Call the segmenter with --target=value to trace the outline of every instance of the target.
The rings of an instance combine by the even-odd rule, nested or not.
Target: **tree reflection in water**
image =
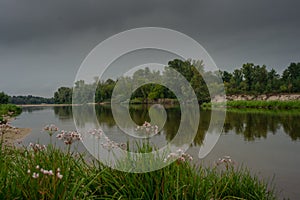
[[[266,111],[262,110],[256,111],[240,111],[227,111],[224,125],[223,134],[227,134],[234,133],[242,136],[247,141],[253,141],[262,138],[267,138],[268,134],[276,134],[281,129],[288,135],[290,136],[291,140],[300,140],[300,111]],[[173,140],[179,128],[181,118],[180,107],[178,106],[165,106],[167,113],[167,118],[165,126],[163,128],[163,133],[167,141]],[[211,111],[201,110],[200,113],[200,120],[197,134],[192,145],[197,146],[201,145],[208,130],[211,119]],[[98,105],[95,107],[96,111],[97,119],[100,125],[104,125],[111,128],[116,126],[110,106],[110,105]],[[130,115],[132,119],[137,125],[141,125],[146,121],[151,121],[148,112],[150,106],[142,105],[132,105],[129,110]],[[63,106],[61,107],[54,107],[54,113],[58,116],[60,120],[68,119],[72,118],[72,106]],[[82,117],[86,121],[77,123],[84,126],[84,123],[89,122],[93,122],[93,118],[88,114],[92,112],[93,106],[88,106],[84,108],[86,112],[82,112]]]

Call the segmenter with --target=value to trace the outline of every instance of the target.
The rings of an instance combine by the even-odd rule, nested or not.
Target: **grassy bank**
[[[209,109],[212,107],[210,106],[218,107],[222,107],[233,108],[252,109],[300,109],[300,101],[268,101],[252,100],[246,101],[248,100],[238,100],[234,101],[227,101],[225,104],[224,102],[204,103],[200,106],[205,109]]]
[[[19,107],[15,105],[11,104],[0,104],[0,124],[4,122],[2,121],[5,121],[5,116],[10,117],[19,115],[22,111],[23,110]]]
[[[4,147],[0,154],[0,199],[209,199],[275,199],[274,191],[269,189],[268,184],[251,175],[247,169],[243,168],[233,167],[231,160],[227,158],[220,160],[217,166],[213,168],[196,167],[188,162],[175,162],[168,166],[160,170],[146,173],[127,173],[111,169],[96,161],[87,162],[83,154],[71,153],[67,145],[65,151],[56,148],[50,145],[46,147],[38,144],[31,144],[30,147],[17,148],[9,147]]]

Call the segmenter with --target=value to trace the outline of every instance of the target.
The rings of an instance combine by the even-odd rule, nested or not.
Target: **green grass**
[[[220,165],[212,168],[196,167],[188,162],[182,163],[175,162],[162,169],[156,171],[145,173],[128,173],[115,170],[107,167],[97,161],[86,161],[84,154],[72,153],[68,150],[64,151],[49,145],[43,150],[38,150],[34,151],[26,147],[21,148],[7,147],[3,146],[0,152],[0,199],[202,199],[263,199],[276,199],[273,188],[268,184],[261,180],[257,177],[250,174],[249,170],[243,167],[238,168],[226,165],[224,166]],[[41,168],[53,171],[54,175],[45,175],[41,172]],[[56,174],[58,167],[62,176],[61,180]],[[32,176],[34,172],[39,173],[39,178],[33,178]],[[145,151],[143,145],[140,150]]]
[[[235,101],[227,101],[226,103],[222,102],[218,103],[205,103],[200,106],[203,108],[208,109],[212,106],[217,107],[222,107],[227,106],[227,108],[234,108],[253,109],[296,109],[300,109],[300,101],[269,101],[249,100],[250,101],[242,100],[237,100]]]
[[[22,111],[23,110],[19,107],[15,105],[11,104],[0,104],[0,125],[3,121],[3,115],[5,115],[6,116],[11,114],[11,116],[15,116],[19,115]]]

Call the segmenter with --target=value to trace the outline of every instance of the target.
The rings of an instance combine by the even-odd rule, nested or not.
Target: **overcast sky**
[[[61,86],[71,86],[75,78],[78,68],[85,57],[98,43],[115,34],[133,28],[150,26],[170,28],[184,33],[198,41],[209,53],[220,69],[231,71],[235,68],[239,68],[243,63],[250,62],[257,64],[266,64],[269,69],[274,68],[281,73],[291,62],[300,62],[300,0],[209,0],[205,1],[197,0],[150,0],[146,1],[138,0],[104,0],[48,0],[44,1],[36,0],[0,0],[0,90],[12,95],[25,95],[29,94],[50,97]]]

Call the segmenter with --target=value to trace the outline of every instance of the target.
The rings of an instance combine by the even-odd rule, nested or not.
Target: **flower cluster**
[[[41,145],[36,143],[37,144],[31,143],[30,142],[29,146],[34,152],[43,151],[47,148],[46,147],[45,145]]]
[[[103,139],[106,141],[101,143],[102,147],[108,150],[110,150],[114,148],[120,147],[121,149],[125,150],[127,149],[127,145],[124,143],[118,143],[114,141],[110,140],[107,136],[106,137],[102,129],[98,128],[100,129],[95,129],[88,131],[88,135],[89,134],[93,136],[98,139]]]
[[[75,131],[67,131],[69,132],[62,130],[61,133],[56,136],[56,138],[61,139],[59,140],[64,140],[64,142],[66,145],[70,145],[76,141],[78,141],[82,140],[81,135],[81,134]]]
[[[53,176],[54,174],[52,170],[48,170],[42,169],[40,170],[41,172],[42,173],[45,175],[48,175]]]
[[[58,127],[53,124],[49,124],[51,125],[47,125],[44,127],[44,131],[47,131],[50,136],[54,135],[52,134],[58,131],[60,129]]]
[[[103,130],[101,129],[95,129],[88,131],[88,133],[98,138],[101,138],[103,135]]]
[[[107,137],[106,136],[104,137],[106,141],[105,143],[101,143],[101,145],[105,148],[109,150],[115,148],[117,148],[119,144],[116,142],[111,140]]]
[[[232,167],[235,163],[231,158],[230,156],[223,156],[223,158],[219,158],[217,162],[216,163],[217,166],[222,165],[222,164],[225,165],[225,166],[227,170],[230,166]]]
[[[59,130],[58,127],[57,127],[53,124],[49,124],[51,125],[46,125],[44,128],[45,131],[48,131],[55,132]]]
[[[177,162],[179,163],[183,163],[187,161],[191,161],[193,160],[192,156],[186,153],[181,149],[178,149],[174,154],[173,152],[168,155],[167,158],[164,159],[164,162],[167,162],[169,160],[173,160],[171,159],[177,158]]]
[[[120,147],[121,149],[125,150],[127,149],[127,145],[124,143],[118,143],[109,139],[106,135],[104,138],[106,141],[105,143],[101,143],[102,146],[107,149],[110,150],[114,148]]]
[[[135,130],[141,132],[146,133],[148,135],[156,135],[159,131],[159,129],[157,125],[152,125],[148,122],[146,120],[142,126],[137,126]]]
[[[40,177],[40,175],[39,177],[40,173],[46,176],[54,176],[54,174],[53,170],[46,170],[42,168],[41,169],[39,165],[38,164],[35,168],[35,169],[40,171],[34,172],[32,174],[32,178],[36,179]],[[64,176],[60,174],[60,168],[57,168],[56,172],[56,176],[58,179],[62,179],[63,177]],[[28,174],[31,174],[31,170],[29,168],[27,171]]]

